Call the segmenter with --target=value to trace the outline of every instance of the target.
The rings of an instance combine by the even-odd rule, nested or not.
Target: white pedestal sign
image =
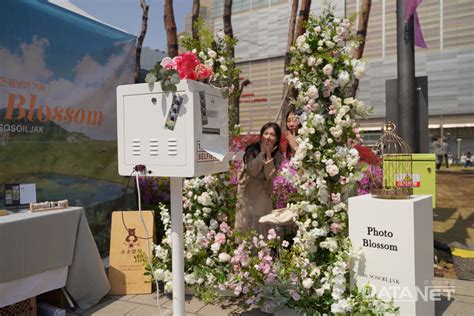
[[[370,283],[380,298],[389,300],[393,298],[395,305],[400,307],[400,315],[434,315],[433,285],[434,283],[433,254],[432,205],[431,196],[415,196],[409,199],[399,200],[376,199],[370,195],[356,196],[349,199],[349,236],[354,248],[362,247],[362,257],[358,264],[353,268],[351,281],[361,287],[365,284]]]

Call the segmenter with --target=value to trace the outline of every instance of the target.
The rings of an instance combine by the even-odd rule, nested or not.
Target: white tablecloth
[[[33,213],[21,213],[0,217],[0,307],[21,301],[25,295],[24,286],[29,284],[36,294],[29,296],[39,295],[38,291],[46,292],[54,287],[59,288],[64,286],[64,273],[62,269],[67,268],[66,288],[71,295],[81,308],[86,309],[96,304],[111,289],[103,267],[102,262],[88,224],[83,208],[74,207],[58,211],[48,211]],[[6,289],[10,292],[7,296]],[[11,299],[2,299],[7,297]],[[37,287],[33,288],[36,283]]]

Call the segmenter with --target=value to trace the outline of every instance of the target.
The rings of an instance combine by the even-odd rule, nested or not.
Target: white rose
[[[203,192],[197,199],[199,203],[205,206],[208,206],[212,204],[212,200],[210,196],[207,192]]]
[[[306,41],[306,37],[304,35],[300,35],[296,40],[296,46],[298,47],[302,47],[303,45]]]
[[[165,277],[165,271],[162,269],[155,269],[154,272],[157,280],[159,281],[163,281]]]
[[[325,43],[328,48],[333,48],[335,45],[335,43],[331,41],[326,41]]]
[[[319,93],[317,88],[313,85],[309,86],[309,87],[307,91],[307,96],[311,98],[312,99],[317,99],[319,97]]]
[[[339,168],[335,165],[327,165],[326,168],[326,173],[327,171],[330,176],[336,176],[339,172]]]
[[[217,53],[213,50],[212,49],[208,50],[208,54],[210,58],[211,57],[213,59],[215,59],[217,57]]]
[[[309,57],[307,62],[308,66],[312,67],[313,66],[316,64],[316,58],[312,56]]]
[[[326,64],[323,68],[323,73],[328,76],[332,76],[331,75],[333,71],[333,66],[330,64]]]
[[[215,253],[217,253],[219,250],[221,246],[219,243],[213,243],[211,246],[211,250]]]
[[[332,135],[336,138],[338,138],[342,136],[343,132],[342,126],[338,125],[334,127],[329,128]]]
[[[303,280],[302,284],[304,288],[305,287],[307,289],[311,288],[314,283],[314,281],[310,278],[305,278],[307,279]]]
[[[224,70],[224,72],[228,70],[227,66],[223,65],[220,66],[220,67],[223,72]]]
[[[316,293],[318,296],[322,296],[324,293],[324,289],[320,288],[318,288],[317,290],[316,288]]]
[[[354,76],[358,79],[361,79],[365,73],[365,70],[363,66],[357,66],[357,67],[353,69]]]
[[[334,215],[334,211],[332,210],[328,210],[325,212],[326,216],[331,217]]]
[[[219,225],[217,221],[215,219],[211,219],[210,222],[209,228],[212,230],[216,230],[217,229]]]
[[[220,253],[218,257],[221,262],[229,262],[231,258],[231,256],[229,254],[225,253]]]
[[[201,51],[199,54],[199,56],[201,59],[205,59],[206,57],[206,56],[205,52]]]
[[[350,80],[350,76],[348,72],[347,71],[343,71],[339,74],[338,78],[338,82],[340,86],[345,86]]]
[[[213,265],[214,262],[213,261],[211,258],[207,258],[206,260],[206,264],[209,266]]]
[[[220,57],[219,60],[220,63],[223,64],[227,61],[225,59],[224,57]]]
[[[204,64],[209,67],[213,67],[214,63],[213,59],[209,59],[205,61]]]

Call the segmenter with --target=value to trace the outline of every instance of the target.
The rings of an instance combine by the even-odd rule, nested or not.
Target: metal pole
[[[457,138],[457,160],[460,161],[461,153],[461,143],[462,139],[461,138]]]
[[[398,88],[398,105],[399,109],[398,124],[399,128],[398,133],[411,147],[414,153],[419,151],[416,139],[416,127],[415,129],[416,120],[415,63],[414,48],[414,34],[413,17],[405,24],[405,0],[397,0],[397,66]]]
[[[173,310],[173,316],[183,316],[185,313],[184,272],[183,225],[183,211],[182,200],[183,178],[179,177],[171,177],[170,180],[171,202],[171,230],[172,252],[172,272]]]

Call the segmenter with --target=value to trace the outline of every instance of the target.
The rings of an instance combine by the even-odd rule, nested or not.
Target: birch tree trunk
[[[359,42],[359,46],[354,52],[353,56],[356,60],[362,58],[364,50],[366,39],[370,12],[372,0],[363,0],[361,8],[359,22],[356,35]],[[357,91],[359,83],[359,79],[354,79],[350,88],[348,95],[354,97],[356,96]]]
[[[286,131],[286,117],[287,113],[291,110],[290,102],[292,98],[296,97],[297,93],[295,89],[290,88],[286,85],[286,89],[284,90],[283,97],[280,109],[277,115],[276,121],[280,116],[280,124],[282,131]],[[305,32],[304,24],[308,21],[311,5],[312,0],[301,0],[297,23],[296,27],[296,31],[292,37],[292,45],[296,39]],[[291,27],[291,18],[290,20],[290,29]],[[286,66],[286,60],[285,63]]]
[[[145,0],[140,0],[140,5],[142,9],[143,13],[142,14],[142,21],[141,32],[137,40],[136,53],[135,73],[134,78],[134,82],[137,83],[140,81],[141,59],[141,54],[143,42],[147,31],[148,11],[149,7],[150,6],[146,4]]]
[[[192,15],[192,38],[197,40],[199,36],[198,35],[198,31],[197,26],[196,24],[199,16],[200,8],[200,0],[193,0]]]
[[[174,17],[173,2],[172,0],[164,0],[164,22],[167,35],[167,40],[168,56],[172,58],[178,55],[178,51],[177,32],[176,25]]]

